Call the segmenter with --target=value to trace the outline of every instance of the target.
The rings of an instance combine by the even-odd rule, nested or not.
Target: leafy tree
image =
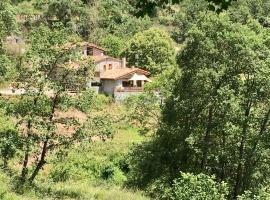
[[[46,12],[45,13],[46,18],[51,19],[52,19],[55,17],[59,20],[65,25],[73,19],[71,18],[78,17],[79,17],[82,5],[81,7],[81,3],[83,3],[79,0],[74,1],[68,0],[62,0],[58,1],[52,0],[48,3],[48,8]]]
[[[158,127],[160,120],[160,116],[161,106],[157,94],[151,91],[152,92],[144,92],[144,93],[140,95],[127,97],[124,102],[124,103],[126,110],[126,116],[128,119],[129,123],[139,127],[140,128],[140,132],[141,134],[145,134],[151,131],[151,132],[155,132]]]
[[[12,122],[12,120],[5,116],[5,112],[2,110],[0,110],[0,154],[3,160],[3,168],[5,168],[5,170],[8,166],[8,160],[14,157],[15,153],[21,148],[21,138],[18,133]]]
[[[204,0],[186,0],[180,3],[180,10],[176,13],[174,21],[175,28],[174,28],[172,36],[176,42],[183,42],[185,39],[188,31],[194,23],[195,23],[200,12],[206,11],[209,4]]]
[[[125,41],[119,37],[115,36],[111,34],[108,34],[108,35],[101,39],[101,45],[107,49],[107,54],[114,57],[120,57],[120,56],[122,52],[125,47]]]
[[[46,8],[44,15],[48,22],[58,21],[64,24],[64,26],[69,28],[71,32],[75,32],[83,37],[88,37],[93,28],[95,28],[95,23],[97,16],[94,15],[93,11],[89,8],[85,6],[81,0],[51,0],[48,2],[44,4],[46,5],[36,5],[37,7],[41,7]],[[47,5],[47,8],[44,6]]]
[[[253,21],[246,25],[231,22],[229,17],[225,14],[218,15],[201,13],[197,22],[188,33],[188,39],[186,45],[178,56],[178,61],[181,68],[182,74],[175,86],[172,95],[167,101],[162,117],[162,124],[153,140],[134,149],[131,174],[137,186],[148,188],[153,180],[166,176],[168,180],[173,180],[178,171],[210,174],[215,174],[218,181],[227,181],[231,189],[231,194],[234,199],[248,189],[252,191],[256,190],[258,185],[267,186],[269,180],[268,176],[269,172],[269,133],[269,78],[269,59],[268,30],[263,29],[259,24]]]
[[[138,18],[134,16],[131,14],[134,9],[128,2],[128,0],[123,0],[115,1],[109,0],[105,0],[100,2],[99,9],[100,27],[101,27],[107,31],[107,32],[119,37],[124,38],[131,37],[135,34],[141,31],[147,30],[152,24],[151,20],[148,16]]]
[[[255,194],[249,191],[245,191],[244,194],[243,194],[240,196],[238,196],[237,200],[266,200],[270,198],[270,196],[269,192],[268,192],[264,190],[261,190],[257,193],[259,194]]]
[[[155,0],[157,1],[150,0],[146,0],[142,1],[138,0],[136,1],[130,1],[131,4],[137,9],[135,13],[136,13],[137,16],[140,16],[148,14],[149,16],[153,16],[157,13],[155,12],[157,7],[162,7],[174,4],[177,4],[181,2],[181,0]],[[218,12],[222,12],[220,11],[225,10],[232,4],[230,3],[236,0],[204,0],[211,3],[209,7],[209,9],[214,10]]]
[[[65,117],[65,111],[72,109],[72,105],[69,99],[71,98],[68,93],[67,86],[76,84],[75,86],[83,89],[86,84],[88,73],[91,70],[92,62],[81,61],[81,57],[74,48],[66,47],[65,44],[70,38],[67,31],[60,26],[56,26],[52,31],[46,27],[42,26],[31,33],[30,38],[32,46],[22,59],[20,70],[20,78],[23,79],[25,92],[19,99],[12,102],[8,108],[9,113],[17,119],[18,126],[22,129],[24,158],[22,166],[21,179],[23,182],[27,181],[32,182],[46,163],[47,157],[50,151],[57,150],[60,145],[63,148],[70,145],[75,142],[78,142],[81,137],[79,137],[82,125],[79,117],[70,115]],[[79,67],[73,67],[69,64],[73,62],[79,63]],[[29,163],[30,158],[36,158],[35,162]],[[68,127],[72,130],[70,134]]]
[[[222,182],[223,183],[217,183],[214,178],[203,174],[194,175],[189,173],[181,173],[181,177],[174,180],[172,188],[170,194],[168,195],[170,199],[175,200],[202,200],[200,199],[209,200],[225,200],[227,195],[228,195],[228,189],[226,184]]]
[[[245,24],[251,19],[254,19],[258,21],[261,25],[265,27],[270,27],[269,23],[270,23],[269,19],[270,15],[269,16],[270,7],[270,3],[269,1],[259,0],[245,0],[247,1],[242,0],[238,0],[238,1],[233,2],[231,7],[227,10],[230,14],[232,20],[235,21]]]
[[[174,64],[175,52],[172,41],[166,32],[155,28],[148,29],[149,30],[136,34],[130,41],[126,50],[124,54],[127,58],[129,65],[134,66],[139,66],[150,71],[151,73],[156,74],[161,72],[170,66]]]
[[[13,32],[17,30],[17,25],[16,25],[14,8],[11,6],[9,1],[1,1],[0,4],[0,77],[3,76],[9,63],[10,62],[8,58],[5,54],[5,51],[3,47],[3,42],[6,38],[9,35]]]

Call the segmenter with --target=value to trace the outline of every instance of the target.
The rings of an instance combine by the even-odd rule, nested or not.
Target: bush
[[[104,181],[118,185],[123,184],[126,180],[125,170],[122,170],[124,159],[124,154],[113,152],[109,152],[113,149],[99,149],[102,145],[101,141],[96,144],[87,144],[83,145],[76,149],[71,151],[68,156],[62,156],[61,162],[55,162],[53,170],[51,171],[50,176],[55,182],[65,182],[71,180],[84,180],[96,182],[100,182]]]
[[[121,53],[123,50],[125,46],[125,42],[122,38],[115,36],[111,34],[109,34],[102,38],[101,43],[102,46],[107,49],[107,54],[114,57],[120,57]]]
[[[175,52],[172,41],[167,32],[160,29],[155,28],[151,28],[151,29],[141,32],[135,35],[130,41],[126,50],[123,54],[128,58],[129,65],[138,66],[150,71],[153,74],[157,74],[162,72],[162,71],[175,63]]]
[[[77,100],[76,98],[74,103],[76,108],[81,111],[85,112],[89,112],[91,110],[101,109],[103,107],[111,102],[112,102],[112,100],[111,98],[104,95],[98,94],[94,91],[89,89],[82,92],[82,93],[78,99]]]
[[[228,189],[225,183],[224,182],[220,183],[216,182],[213,176],[210,176],[203,174],[194,175],[189,173],[181,173],[181,177],[177,179],[175,179],[173,185],[171,189],[168,193],[168,197],[172,200],[202,200],[200,199],[207,200],[225,200],[227,195],[228,195]]]
[[[6,168],[8,167],[8,160],[14,157],[16,153],[22,146],[22,142],[21,138],[18,133],[16,129],[11,120],[7,117],[6,117],[4,112],[0,110],[0,153],[1,157],[3,160],[3,167]]]
[[[250,191],[245,191],[245,193],[240,196],[238,196],[237,200],[269,200],[270,198],[270,193],[262,190],[263,191],[259,191],[258,194],[255,194]]]

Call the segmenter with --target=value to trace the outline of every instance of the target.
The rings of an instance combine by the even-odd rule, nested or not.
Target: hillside
[[[41,199],[92,200],[239,200],[270,199],[270,133],[270,41],[270,0],[68,0],[0,0],[0,200],[37,200]]]

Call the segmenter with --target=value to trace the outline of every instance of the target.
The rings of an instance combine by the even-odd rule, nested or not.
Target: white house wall
[[[108,65],[106,66],[108,67],[110,63],[112,65],[112,69],[114,69],[121,68],[122,66],[122,61],[119,60],[119,61],[112,59],[106,59],[106,60],[96,63],[96,71],[102,72],[103,70],[104,72],[104,65]]]
[[[114,88],[118,86],[117,85],[120,83],[118,81],[112,80],[103,80],[102,83],[102,88],[103,92],[104,92],[109,95],[113,95],[114,91]]]

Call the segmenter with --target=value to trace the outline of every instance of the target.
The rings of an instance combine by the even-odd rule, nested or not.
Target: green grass
[[[60,199],[67,200],[149,200],[149,198],[145,197],[141,191],[133,191],[124,187],[124,183],[126,180],[125,172],[121,168],[121,166],[125,156],[133,144],[139,143],[145,139],[144,137],[139,135],[137,129],[127,126],[123,128],[118,129],[113,139],[105,142],[99,141],[91,143],[85,142],[85,144],[79,147],[72,149],[69,154],[60,161],[55,159],[50,160],[52,162],[48,167],[50,173],[43,171],[38,177],[34,186],[26,187],[22,195],[15,193],[13,188],[12,179],[0,172],[0,200],[40,200],[38,199],[48,200]],[[69,177],[65,180],[61,180],[55,181],[51,175],[53,171],[60,176],[66,176],[66,171]]]
[[[0,183],[0,199],[3,200],[53,200],[59,199],[64,200],[149,200],[149,198],[145,197],[141,192],[137,191],[131,191],[120,187],[108,185],[102,185],[96,186],[91,183],[81,182],[76,182],[54,183],[39,183],[33,190],[33,188],[26,190],[23,195],[17,194],[10,188],[6,187],[7,183],[3,179]],[[9,179],[5,176],[6,180]]]
[[[108,185],[102,185],[96,186],[91,183],[81,182],[68,182],[66,183],[59,183],[55,184],[53,188],[51,189],[50,196],[54,198],[55,199],[71,199],[92,200],[143,200],[147,200],[149,199],[141,194],[143,193],[131,191],[120,187]]]

